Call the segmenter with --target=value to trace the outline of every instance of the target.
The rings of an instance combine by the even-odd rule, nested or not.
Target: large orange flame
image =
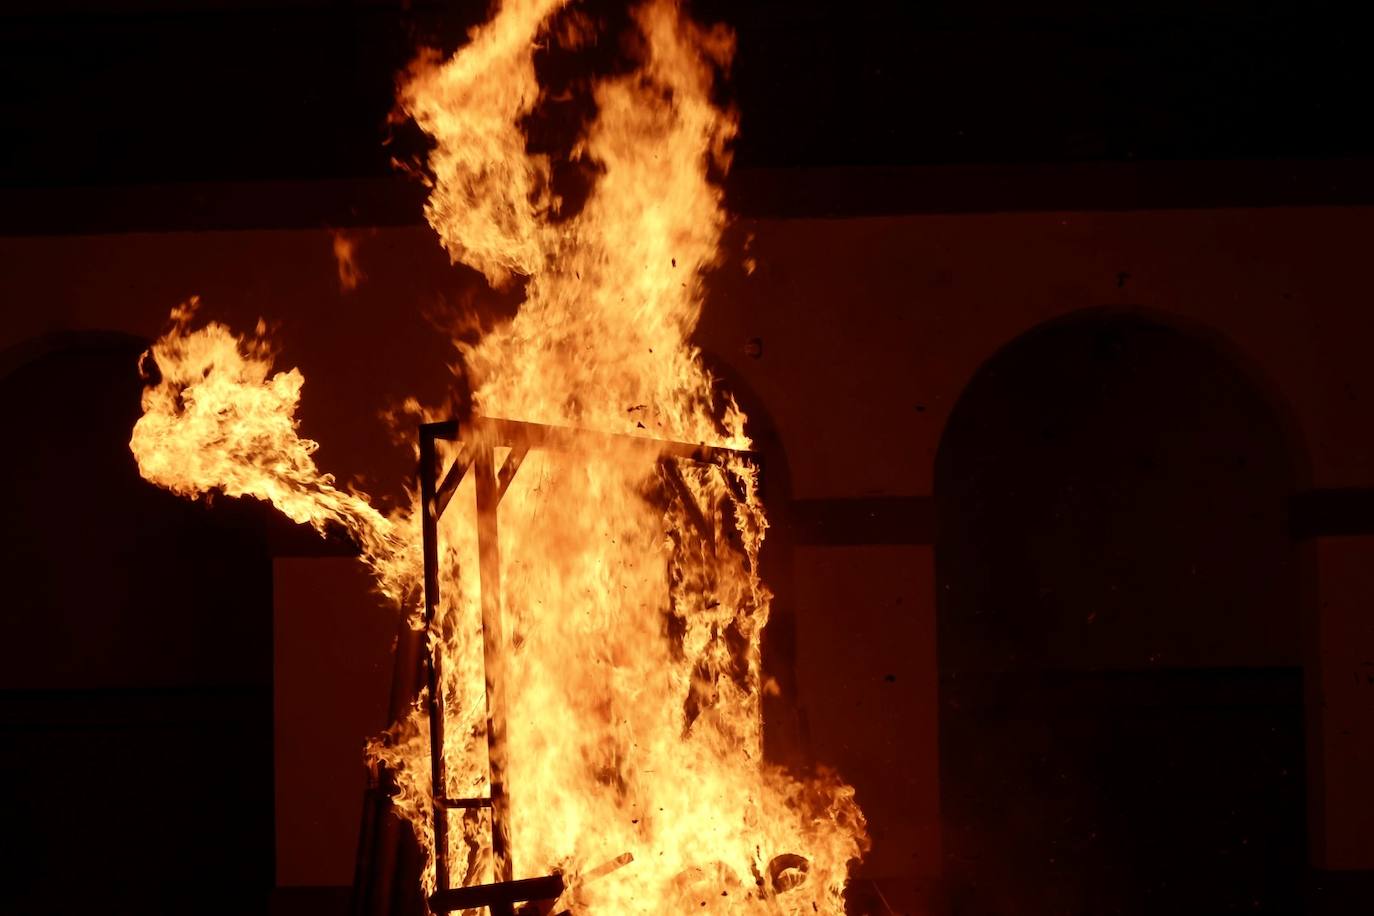
[[[399,601],[414,588],[417,530],[404,515],[389,519],[374,509],[365,496],[336,489],[332,476],[318,471],[313,458],[318,443],[298,437],[295,415],[304,379],[299,370],[273,373],[273,350],[262,321],[252,335],[236,336],[227,326],[212,322],[194,331],[189,328],[199,302],[194,299],[172,310],[172,328],[143,356],[157,367],[159,377],[144,389],[141,417],[134,427],[130,445],[143,478],[191,499],[212,491],[267,500],[293,521],[311,524],[323,535],[331,524],[342,527],[359,543],[384,595]]]
[[[760,641],[770,595],[757,576],[758,555],[766,527],[752,467],[682,469],[686,486],[707,524],[688,524],[690,508],[640,450],[601,445],[580,453],[531,452],[500,508],[511,834],[517,876],[561,870],[569,882],[560,906],[585,914],[696,912],[841,914],[848,865],[867,845],[852,789],[825,771],[803,778],[763,760]],[[671,0],[652,0],[634,12],[636,67],[593,86],[594,113],[569,154],[596,177],[576,206],[558,198],[548,156],[530,153],[522,125],[542,98],[533,55],[540,43],[594,41],[594,23],[563,10],[563,0],[510,0],[448,61],[422,57],[400,90],[400,105],[435,141],[428,218],[449,252],[500,285],[520,277],[526,297],[515,317],[474,344],[457,342],[475,410],[484,415],[746,449],[745,416],[730,400],[718,409],[713,384],[689,338],[701,310],[703,273],[715,263],[726,216],[710,173],[725,170],[736,121],[710,101],[713,79],[733,54],[731,35],[689,23]],[[413,516],[381,517],[361,496],[339,492],[318,470],[292,419],[302,380],[298,372],[273,374],[262,334],[238,340],[218,324],[191,331],[184,314],[151,352],[163,376],[148,392],[132,444],[145,477],[189,496],[216,489],[268,499],[296,521],[343,524],[356,535],[387,594],[410,601],[419,572]],[[487,792],[484,692],[473,501],[468,480],[441,521],[443,604],[432,634],[446,658],[448,796],[463,797]],[[398,776],[398,807],[432,856],[427,728],[418,708],[369,751]],[[450,872],[467,884],[492,880],[491,851],[482,815],[453,813]],[[629,853],[634,861],[594,881],[592,869]]]

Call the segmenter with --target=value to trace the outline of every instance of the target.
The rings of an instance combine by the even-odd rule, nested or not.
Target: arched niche
[[[760,493],[769,525],[760,556],[760,576],[771,594],[769,621],[763,633],[761,648],[763,673],[769,684],[762,698],[765,752],[770,760],[794,766],[810,764],[805,715],[798,696],[796,647],[797,623],[793,587],[794,539],[789,517],[792,495],[791,475],[784,444],[772,415],[744,375],[718,354],[702,349],[700,358],[714,381],[717,415],[724,411],[724,398],[732,398],[748,418],[745,431],[760,462]]]
[[[53,334],[0,353],[0,420],[6,431],[0,475],[8,484],[0,508],[0,577],[4,590],[0,663],[0,770],[12,868],[0,891],[0,912],[238,913],[263,911],[273,882],[272,553],[270,510],[228,499],[210,507],[182,499],[142,481],[128,447],[143,384],[136,366],[146,341],[115,332]]]
[[[1306,848],[1302,676],[1303,567],[1287,524],[1287,505],[1304,471],[1282,415],[1244,366],[1210,335],[1136,311],[1089,310],[1037,327],[1004,347],[975,373],[952,413],[937,455],[935,494],[941,805],[946,869],[954,911],[985,914],[1297,912]]]

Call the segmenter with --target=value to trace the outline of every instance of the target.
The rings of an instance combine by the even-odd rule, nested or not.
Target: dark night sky
[[[1374,155],[1374,128],[1366,110],[1374,63],[1365,28],[1333,4],[1246,0],[1018,3],[947,0],[905,4],[697,0],[697,17],[732,23],[740,39],[732,92],[744,115],[738,166],[884,165],[1105,160],[1329,158]],[[373,177],[389,175],[390,151],[383,146],[394,75],[421,42],[452,47],[485,12],[486,3],[385,0],[257,2],[250,0],[71,0],[42,4],[8,4],[0,16],[0,187]]]

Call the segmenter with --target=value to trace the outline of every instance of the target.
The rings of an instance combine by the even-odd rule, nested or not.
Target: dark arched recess
[[[7,484],[0,508],[0,574],[4,590],[0,658],[0,785],[8,864],[0,892],[0,913],[118,912],[158,914],[264,912],[273,881],[272,555],[290,551],[296,528],[253,501],[188,502],[141,480],[128,446],[143,387],[136,363],[147,342],[114,332],[55,334],[0,353],[0,420],[5,430],[0,476]]]
[[[772,596],[769,619],[761,646],[763,671],[773,686],[763,696],[765,753],[773,761],[794,766],[803,765],[807,759],[804,718],[798,702],[796,679],[796,620],[792,584],[794,541],[789,515],[792,490],[790,470],[784,445],[770,413],[744,375],[715,353],[703,350],[700,357],[715,382],[716,414],[724,412],[726,398],[732,398],[748,418],[745,430],[760,461],[760,493],[769,523],[760,558],[760,573]]]
[[[1036,327],[994,355],[974,376],[951,415],[937,458],[935,494],[942,823],[953,912],[1007,914],[1300,913],[1306,842],[1302,680],[1302,565],[1285,516],[1302,467],[1280,414],[1226,349],[1204,335],[1138,312],[1095,309]]]

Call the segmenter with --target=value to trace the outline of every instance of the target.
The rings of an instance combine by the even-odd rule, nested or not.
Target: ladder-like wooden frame
[[[440,640],[427,639],[428,720],[430,733],[435,889],[427,903],[434,914],[487,906],[492,916],[514,916],[516,903],[554,900],[564,892],[561,874],[515,880],[511,850],[509,796],[506,780],[506,725],[503,666],[503,632],[497,509],[530,449],[581,450],[598,445],[637,450],[658,461],[667,481],[682,501],[689,518],[705,537],[714,539],[714,528],[701,511],[675,465],[684,461],[721,466],[726,485],[737,499],[744,499],[740,481],[729,472],[729,464],[740,460],[757,467],[757,456],[752,452],[494,418],[475,418],[462,424],[455,420],[421,425],[419,432],[419,463],[424,575],[424,618],[426,633],[432,629],[440,602],[438,522],[468,470],[474,474],[477,521],[478,567],[485,675],[490,796],[486,798],[446,798],[447,772],[444,750],[443,656]],[[489,808],[496,882],[451,889],[448,868],[448,810]],[[441,478],[437,441],[459,441],[457,454]],[[511,449],[498,470],[494,464],[496,447]]]

